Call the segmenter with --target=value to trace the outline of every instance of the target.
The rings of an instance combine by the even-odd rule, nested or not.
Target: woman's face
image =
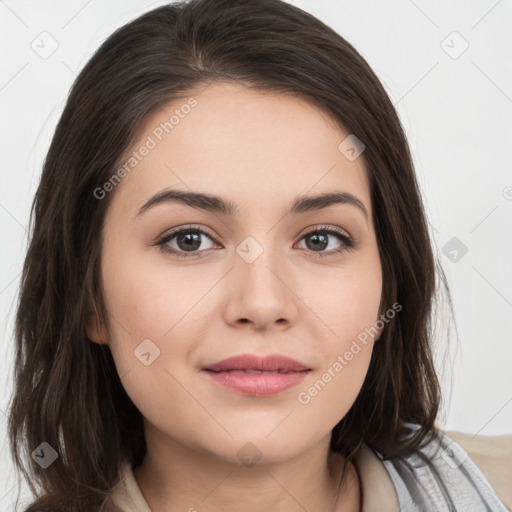
[[[251,91],[238,84],[214,84],[154,114],[129,152],[133,160],[95,195],[115,194],[105,220],[101,271],[110,330],[105,336],[126,391],[146,420],[146,428],[162,438],[238,464],[248,456],[274,463],[294,456],[329,438],[333,427],[343,418],[355,400],[367,372],[373,346],[372,336],[360,336],[377,321],[382,288],[381,266],[372,218],[372,207],[362,159],[347,149],[347,135],[321,111],[302,100],[283,95]],[[215,374],[204,367],[241,354],[288,356],[310,370],[286,376]],[[350,202],[308,203],[289,212],[296,200],[341,192],[355,196],[363,208]],[[216,196],[219,200],[195,200],[196,208],[179,201],[150,199],[167,191]],[[92,341],[102,340],[102,333],[91,325],[87,330]],[[231,213],[219,207],[220,199],[237,210]],[[165,239],[176,228],[186,228],[188,232]],[[285,389],[279,386],[296,378],[298,383]],[[221,385],[220,381],[239,383],[239,388]],[[345,237],[356,241],[352,248]]]

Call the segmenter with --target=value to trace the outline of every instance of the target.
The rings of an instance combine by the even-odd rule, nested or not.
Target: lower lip
[[[205,370],[209,377],[222,386],[246,395],[258,397],[263,397],[275,395],[302,382],[310,372],[310,370],[295,372],[276,374],[251,374],[227,372],[216,372]]]

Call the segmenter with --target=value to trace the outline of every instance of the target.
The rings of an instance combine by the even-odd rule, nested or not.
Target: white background
[[[356,47],[381,79],[400,115],[410,143],[436,247],[449,281],[454,301],[458,339],[452,331],[443,377],[446,404],[438,423],[446,428],[485,435],[512,433],[512,378],[510,372],[512,357],[512,95],[512,0],[437,1],[415,0],[371,1],[293,0],[294,4],[323,20]],[[0,0],[1,73],[0,78],[1,121],[0,126],[1,163],[0,214],[1,238],[0,310],[2,315],[0,381],[0,510],[12,510],[16,484],[5,437],[7,404],[12,391],[13,322],[16,296],[27,240],[27,229],[31,202],[37,186],[43,159],[73,80],[97,47],[117,28],[137,16],[165,2],[124,1],[41,1]],[[56,51],[44,60],[30,46],[45,30],[59,43]],[[457,262],[451,262],[442,249],[455,236],[469,249]],[[437,341],[443,352],[448,336],[444,335]],[[457,57],[465,42],[470,46]]]

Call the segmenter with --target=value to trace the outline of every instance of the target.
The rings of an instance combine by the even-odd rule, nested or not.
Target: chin
[[[280,463],[291,459],[297,456],[308,447],[306,438],[303,443],[288,435],[284,438],[275,433],[268,436],[268,429],[265,429],[260,435],[245,435],[236,436],[234,432],[235,438],[228,440],[224,437],[217,442],[212,446],[204,447],[211,455],[228,463],[251,467],[255,465]],[[222,446],[222,450],[219,450],[219,446]]]

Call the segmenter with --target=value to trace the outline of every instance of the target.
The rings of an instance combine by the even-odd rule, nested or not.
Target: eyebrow
[[[175,189],[166,189],[157,193],[148,200],[138,211],[137,216],[160,204],[167,203],[180,203],[199,210],[218,213],[230,216],[236,216],[239,212],[239,207],[231,201],[209,194],[183,191]],[[361,211],[364,215],[366,220],[368,220],[368,213],[366,208],[362,202],[350,193],[337,190],[331,192],[314,195],[302,195],[297,197],[293,202],[286,213],[286,215],[294,215],[323,209],[338,204],[343,204],[355,207]]]

